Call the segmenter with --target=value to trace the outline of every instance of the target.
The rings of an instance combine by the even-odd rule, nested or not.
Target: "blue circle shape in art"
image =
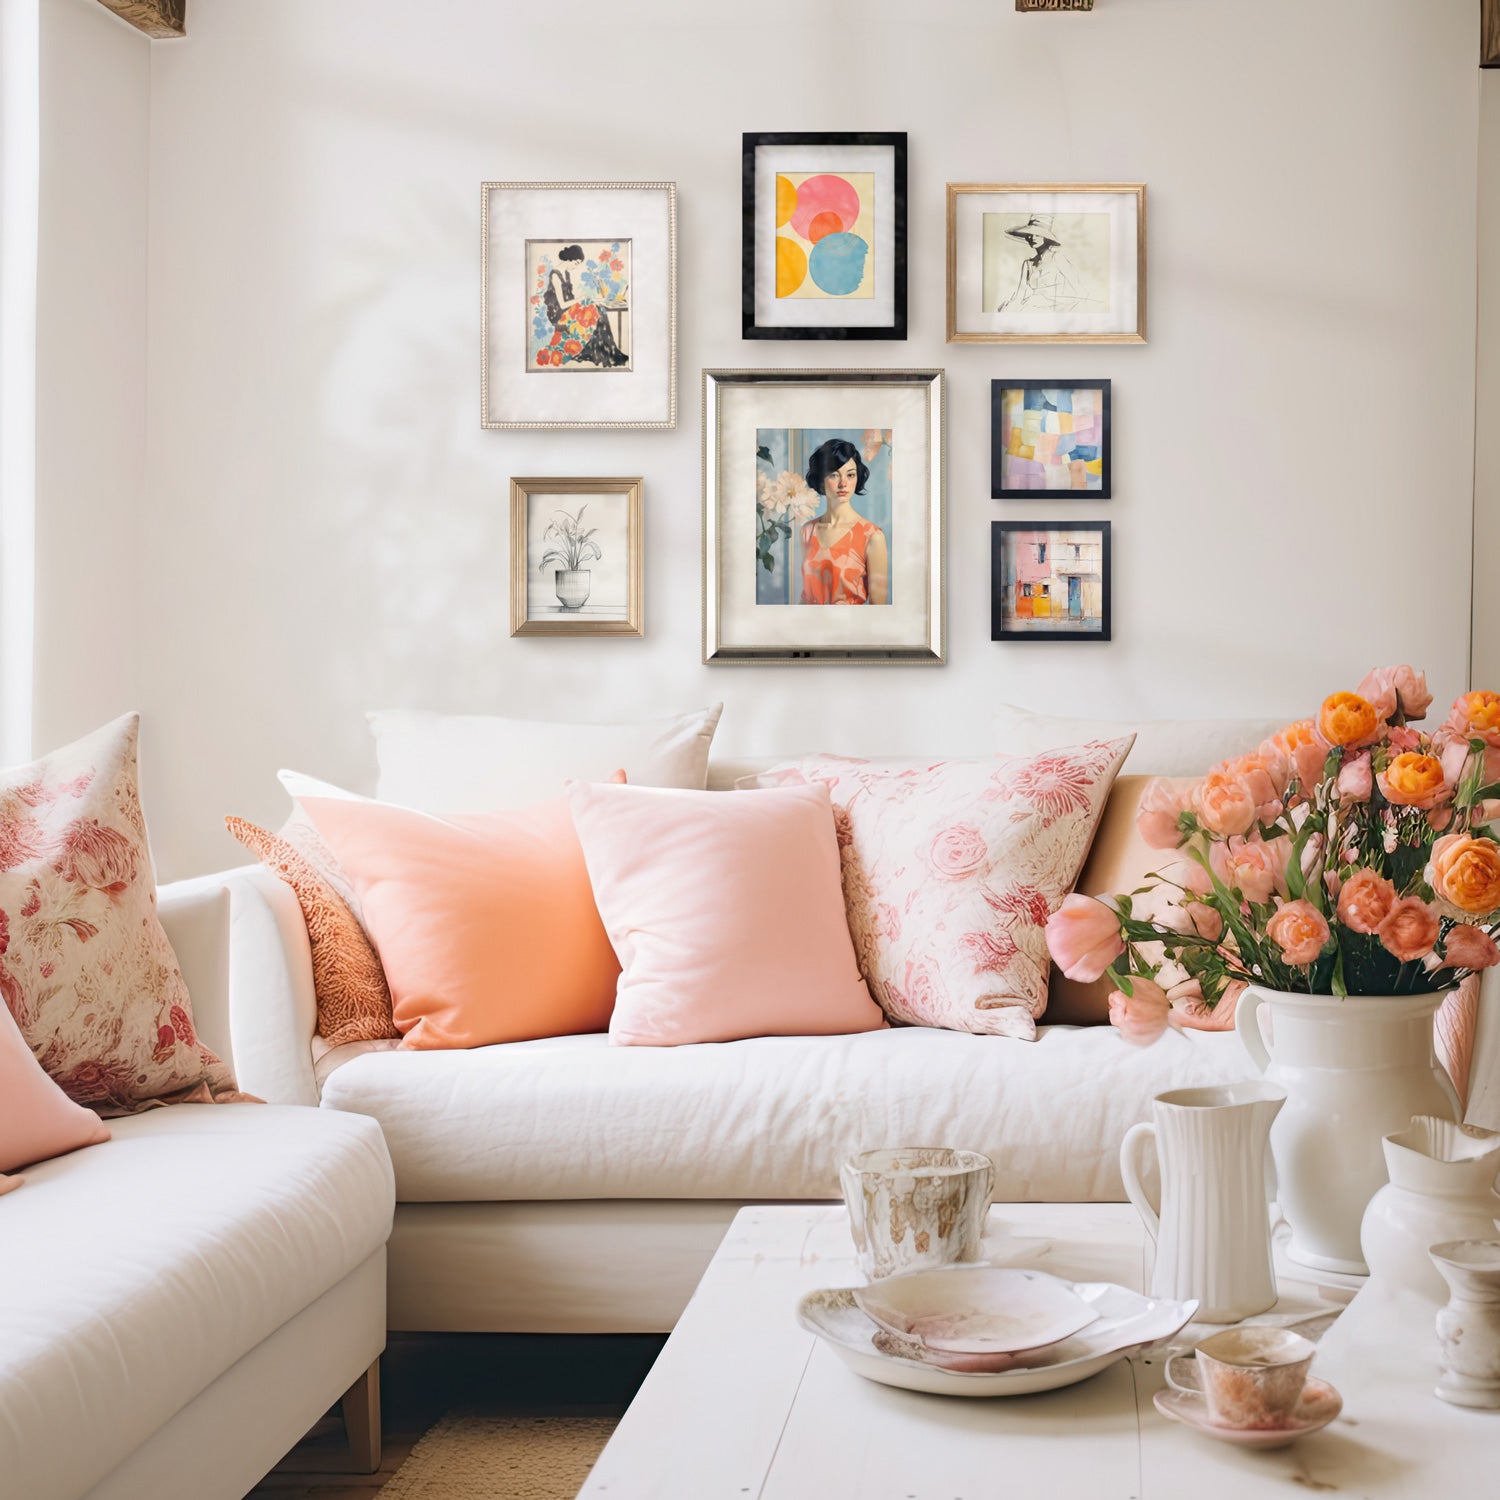
[[[808,262],[809,273],[816,286],[828,296],[845,296],[855,291],[863,281],[869,246],[861,236],[845,231],[826,234],[813,245]]]

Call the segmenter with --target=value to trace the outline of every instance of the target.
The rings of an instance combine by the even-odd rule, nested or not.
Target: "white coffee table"
[[[1436,1364],[1388,1351],[1321,1358],[1314,1369],[1342,1390],[1345,1412],[1333,1426],[1274,1453],[1230,1448],[1160,1417],[1151,1401],[1162,1382],[1160,1353],[1133,1357],[1078,1385],[1036,1396],[977,1401],[919,1394],[864,1381],[795,1321],[796,1302],[808,1289],[859,1284],[843,1206],[795,1205],[745,1208],[738,1214],[671,1337],[579,1494],[582,1500],[714,1500],[746,1496],[761,1500],[1130,1500],[1329,1495],[1423,1499],[1500,1495],[1500,1413],[1459,1411],[1431,1396]],[[1150,1244],[1129,1205],[997,1205],[991,1212],[988,1248],[992,1257],[1082,1280],[1109,1280],[1142,1291],[1149,1273]],[[1289,1321],[1335,1310],[1349,1296],[1347,1278],[1324,1278],[1322,1287],[1281,1274],[1282,1300],[1267,1318]],[[1190,1326],[1173,1345],[1189,1344],[1209,1330]]]

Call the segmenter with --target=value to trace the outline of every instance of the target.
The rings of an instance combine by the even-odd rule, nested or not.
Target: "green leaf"
[[[761,555],[761,562],[764,568],[768,571],[774,571],[774,557],[768,552]]]
[[[764,445],[758,445],[756,452],[757,459],[771,465],[773,461],[772,456],[768,447]]]

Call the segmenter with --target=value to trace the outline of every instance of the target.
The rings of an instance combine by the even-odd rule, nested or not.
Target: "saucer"
[[[1342,1398],[1332,1385],[1315,1377],[1309,1377],[1298,1406],[1284,1426],[1273,1428],[1235,1428],[1211,1422],[1208,1418],[1205,1397],[1164,1387],[1153,1396],[1155,1408],[1165,1417],[1196,1429],[1216,1439],[1241,1447],[1269,1450],[1287,1446],[1298,1438],[1321,1429],[1333,1421],[1342,1410]]]

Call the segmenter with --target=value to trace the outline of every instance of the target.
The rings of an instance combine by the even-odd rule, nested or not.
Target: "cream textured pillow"
[[[124,1114],[154,1103],[238,1098],[228,1069],[197,1037],[190,999],[175,956],[156,914],[156,893],[137,776],[138,715],[131,714],[30,765],[0,772],[0,993],[39,1063],[69,1097],[106,1115]]]
[[[756,780],[763,786],[808,782],[829,788],[841,852],[844,902],[860,968],[877,1002],[893,1021],[1029,1039],[1046,1005],[1050,962],[1044,934],[1045,921],[1072,889],[1131,741],[1125,738],[1081,745],[1029,758],[882,763],[821,755],[776,767]]]
[[[1298,717],[1197,720],[1117,721],[1049,716],[1011,705],[1001,705],[993,721],[994,749],[1004,755],[1030,755],[1092,741],[1135,737],[1128,764],[1132,774],[1201,777],[1217,762],[1250,751]]]
[[[722,712],[722,703],[704,710],[671,718],[632,724],[579,724],[413,711],[378,711],[368,715],[380,765],[376,799],[435,814],[466,813],[524,808],[559,796],[567,779],[604,782],[622,767],[630,785],[704,789],[711,743]]]

